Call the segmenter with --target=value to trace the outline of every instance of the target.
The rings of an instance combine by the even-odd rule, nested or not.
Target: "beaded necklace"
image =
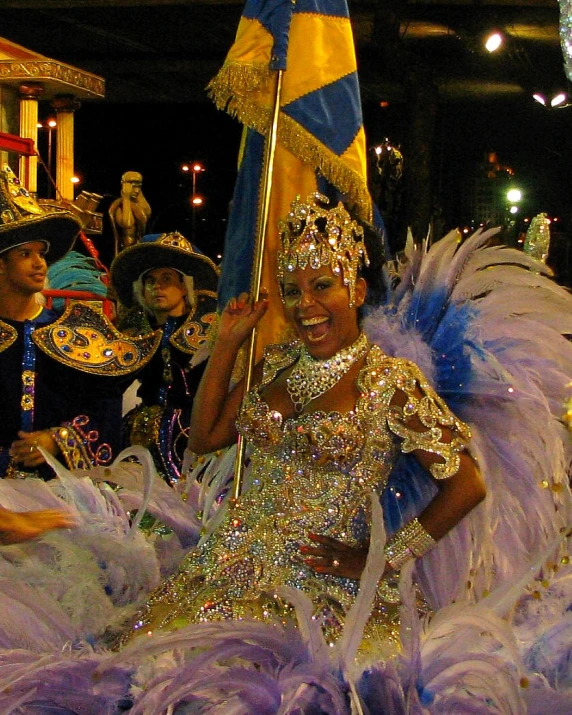
[[[310,355],[304,346],[302,346],[299,359],[296,367],[286,381],[287,390],[297,413],[301,412],[307,404],[329,390],[346,374],[353,364],[363,356],[369,348],[369,342],[365,334],[361,333],[357,340],[350,346],[338,352],[330,358],[322,360],[317,360]]]

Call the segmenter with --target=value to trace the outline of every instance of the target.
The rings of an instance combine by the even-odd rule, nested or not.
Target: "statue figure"
[[[115,244],[115,254],[126,248],[139,242],[145,233],[147,223],[151,215],[151,209],[142,192],[142,176],[139,172],[129,171],[123,174],[121,178],[121,197],[113,201],[109,209],[109,213],[114,232]]]

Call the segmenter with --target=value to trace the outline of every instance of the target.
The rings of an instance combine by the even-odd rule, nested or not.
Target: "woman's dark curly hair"
[[[369,266],[363,266],[359,271],[359,276],[364,278],[367,284],[367,291],[365,303],[366,306],[376,306],[382,303],[386,299],[387,288],[384,276],[383,269],[385,262],[385,258],[384,235],[383,231],[366,222],[356,219],[359,224],[363,229],[364,233],[364,242],[369,258]]]

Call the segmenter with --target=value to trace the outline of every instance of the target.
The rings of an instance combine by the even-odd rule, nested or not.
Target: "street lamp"
[[[82,181],[81,177],[77,175],[74,175],[70,177],[70,181],[72,184],[74,188],[74,200],[75,198],[75,188],[80,186],[78,185],[80,185]]]
[[[197,162],[195,162],[189,167],[192,172],[193,180],[193,199],[196,194],[196,186],[197,174],[205,171],[204,166]],[[185,170],[184,168],[183,166],[183,170]]]
[[[57,122],[53,119],[49,119],[47,123],[48,135],[48,180],[49,178],[48,187],[48,198],[51,198],[52,194],[52,190],[53,162],[53,132],[57,126]]]
[[[486,39],[485,43],[485,47],[489,53],[494,52],[499,49],[503,42],[503,37],[501,33],[497,32],[492,32]]]
[[[547,95],[537,92],[532,95],[533,99],[540,104],[548,109],[565,108],[571,106],[567,92],[558,91],[549,98]]]
[[[205,171],[205,167],[199,162],[193,162],[190,166],[184,165],[181,170],[185,171],[185,166],[187,166],[187,170],[191,170],[193,179],[192,184],[192,195],[191,199],[192,211],[192,237],[194,242],[196,239],[196,208],[204,203],[204,199],[196,194],[197,175]]]
[[[44,124],[40,122],[36,125],[38,129],[46,129],[48,134],[48,150],[47,163],[43,164],[47,174],[47,198],[52,198],[52,188],[54,183],[52,178],[53,174],[53,133],[57,126],[57,123],[55,119],[51,118]]]

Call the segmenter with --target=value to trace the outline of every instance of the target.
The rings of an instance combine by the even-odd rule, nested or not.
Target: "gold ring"
[[[339,560],[335,559],[332,562],[332,566],[337,568],[338,566],[339,568],[340,564]]]
[[[29,450],[31,454],[33,452],[35,448],[34,446],[30,446],[30,450]]]

